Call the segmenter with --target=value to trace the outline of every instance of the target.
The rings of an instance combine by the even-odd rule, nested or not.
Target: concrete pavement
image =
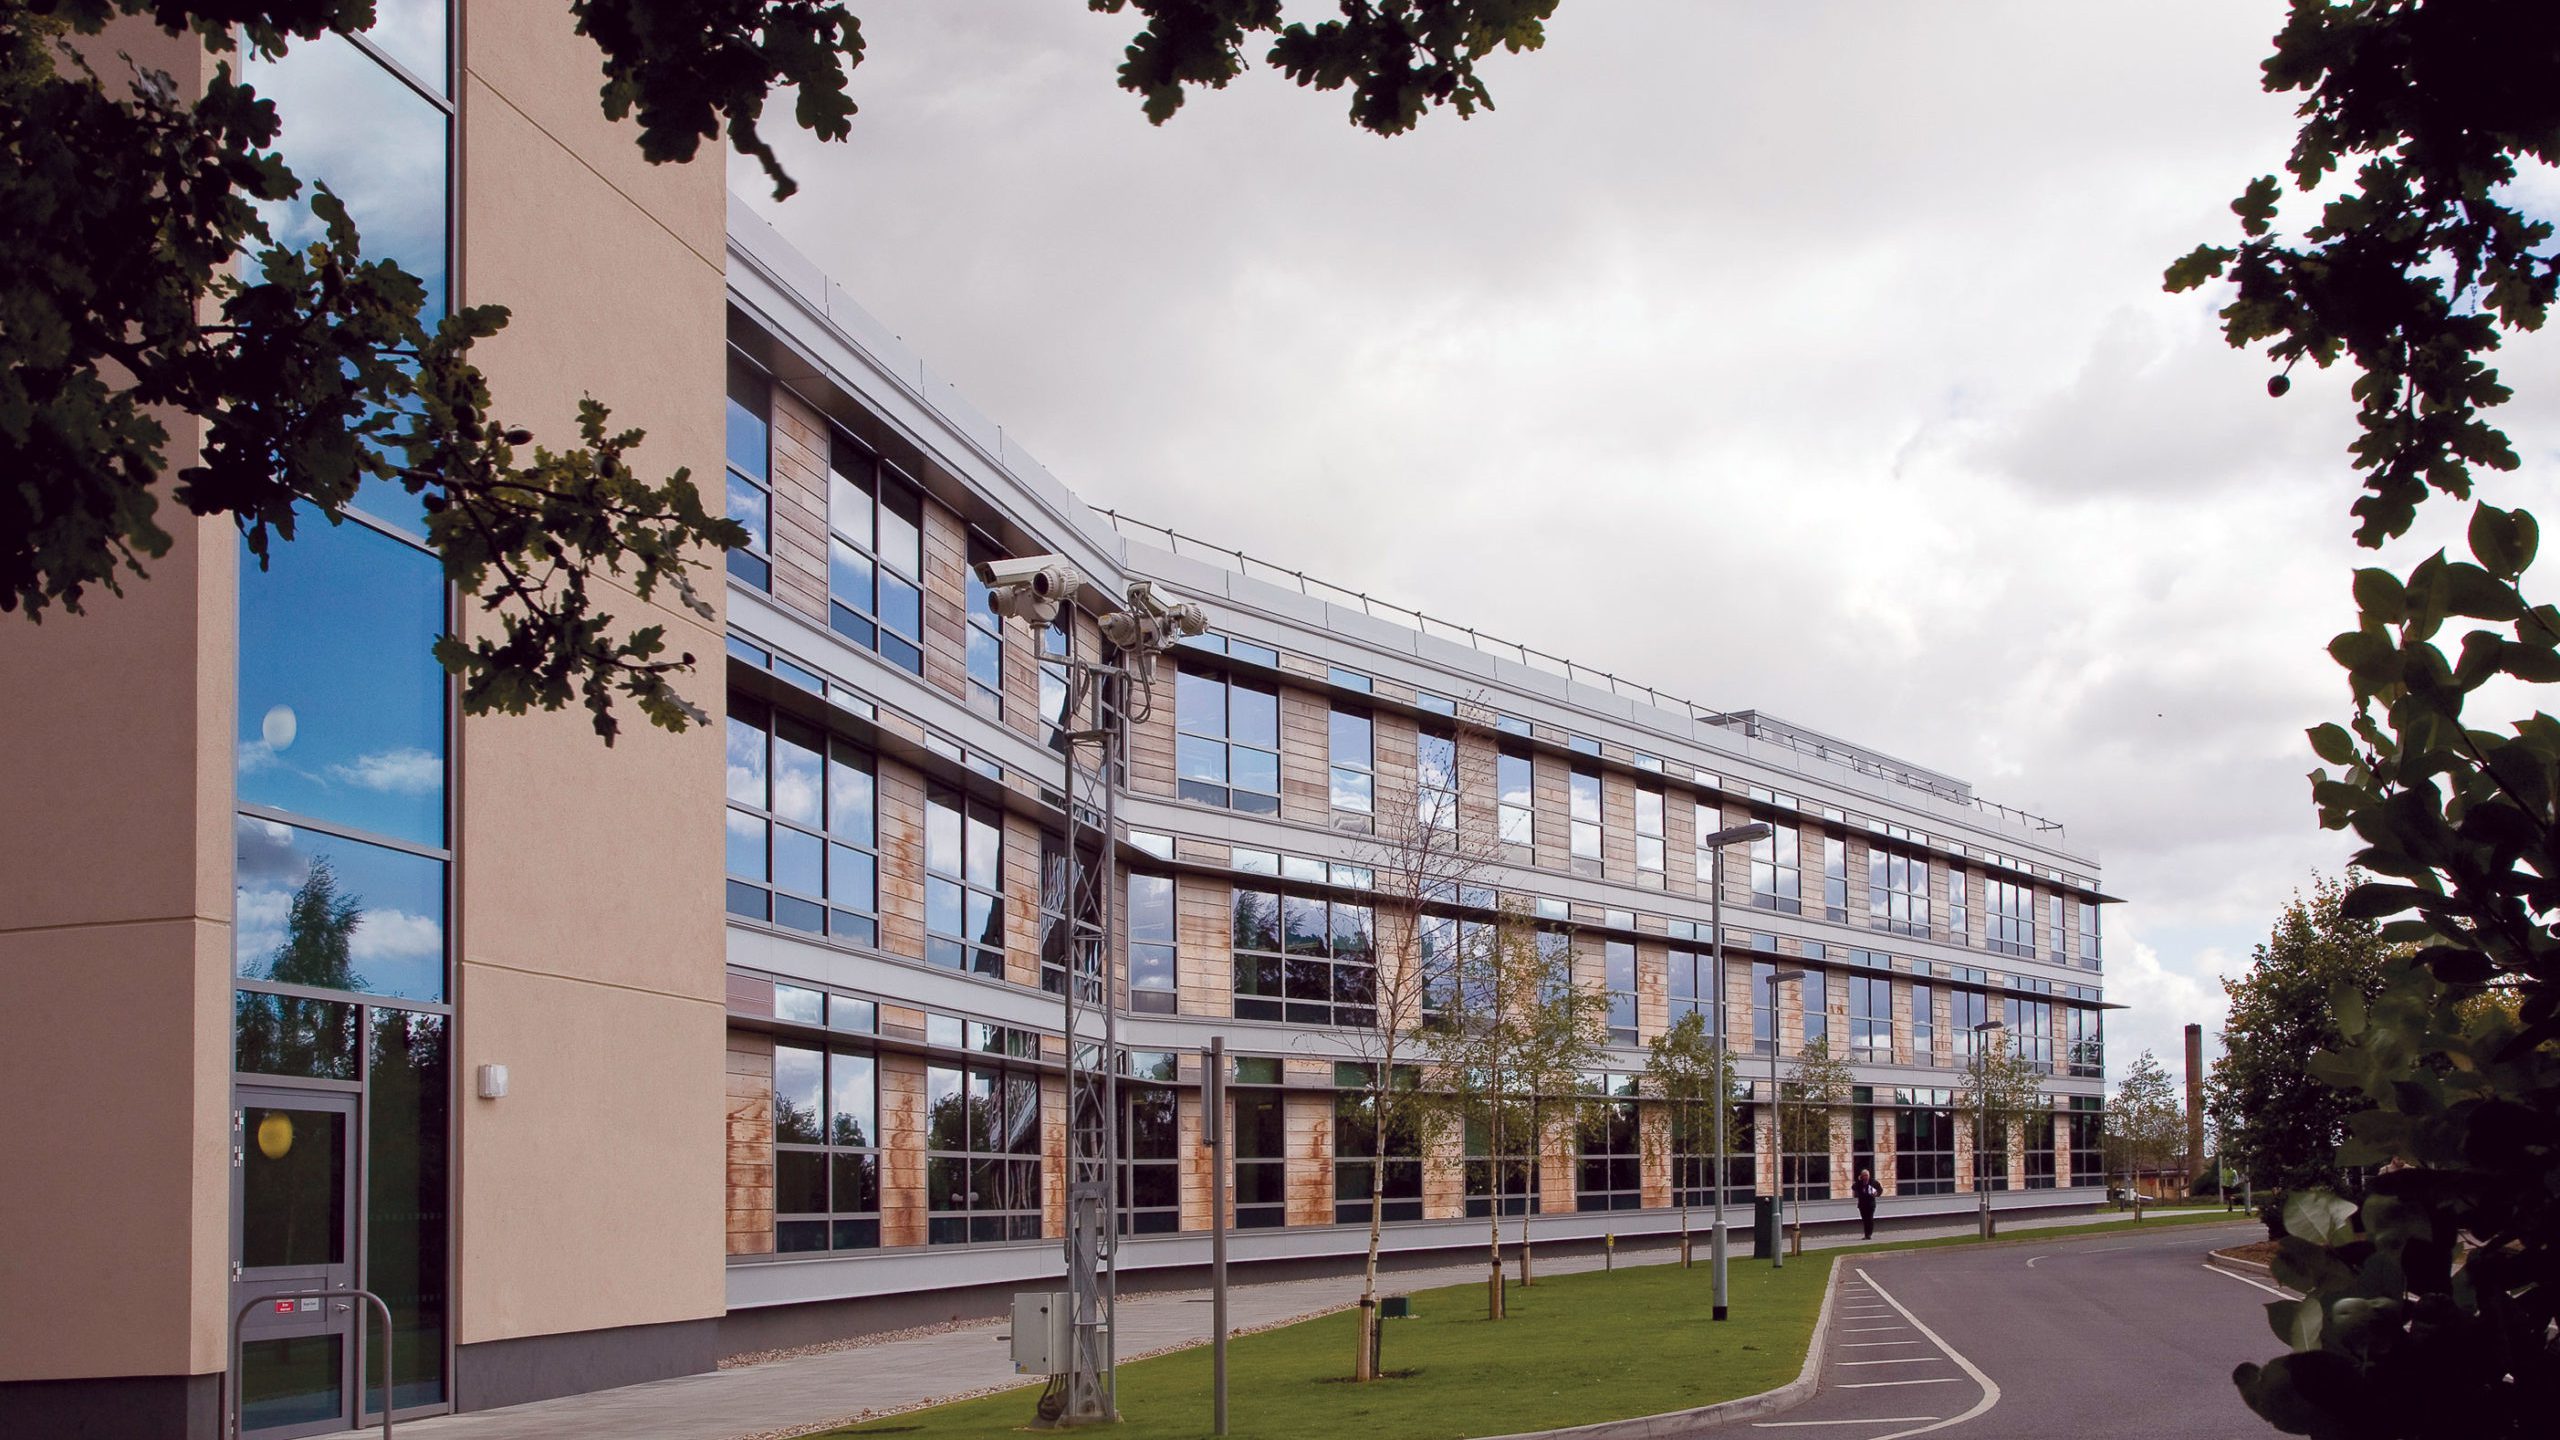
[[[414,1440],[772,1440],[926,1404],[1041,1382],[1013,1375],[1006,1343],[1007,1322],[993,1319],[953,1329],[541,1402],[404,1423],[398,1433]],[[1204,1291],[1125,1295],[1119,1305],[1119,1353],[1123,1360],[1207,1342],[1211,1311]],[[1351,1274],[1231,1288],[1230,1323],[1238,1330],[1264,1328],[1339,1309],[1357,1301],[1361,1276]],[[1382,1277],[1382,1292],[1398,1293],[1483,1281],[1482,1260]],[[1555,1274],[1602,1268],[1601,1255],[1540,1253],[1538,1273]],[[2004,1236],[2099,1219],[2131,1219],[2112,1214],[2003,1222]],[[1894,1231],[1894,1239],[1970,1233],[1970,1219],[1960,1224]],[[1619,1265],[1667,1263],[1677,1252],[1667,1249],[1619,1255]],[[1836,1234],[1808,1233],[1808,1248],[1823,1249],[1856,1242],[1854,1230]],[[1703,1266],[1707,1248],[1702,1223],[1696,1253]],[[1744,1228],[1735,1263],[1749,1243]]]

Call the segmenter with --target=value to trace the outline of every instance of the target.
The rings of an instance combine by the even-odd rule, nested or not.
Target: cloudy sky
[[[784,146],[803,193],[776,207],[746,168],[731,177],[789,237],[1084,498],[1723,707],[1755,707],[1971,779],[1983,796],[2062,819],[2129,903],[2109,916],[2110,1069],[2223,1013],[2218,977],[2241,968],[2292,888],[2347,854],[2311,817],[2303,728],[2342,715],[2345,689],[2321,649],[2349,620],[2349,410],[2342,379],[2300,376],[2288,399],[2266,397],[2267,365],[2220,344],[2209,297],[2163,295],[2160,271],[2195,242],[2232,237],[2228,200],[2290,146],[2290,104],[2257,88],[2282,0],[2169,0],[2138,6],[1567,0],[1543,51],[1484,65],[1499,110],[1385,141],[1348,126],[1343,98],[1301,91],[1261,67],[1153,129],[1111,75],[1136,22],[1065,0],[867,0],[852,141]],[[2501,500],[2550,501],[2560,358],[2541,340],[2506,356],[2524,402],[2504,417],[2530,462]]]

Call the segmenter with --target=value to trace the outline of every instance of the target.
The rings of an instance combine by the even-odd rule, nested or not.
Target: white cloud
[[[361,788],[395,794],[414,795],[431,793],[444,783],[445,766],[441,757],[414,747],[400,747],[389,750],[367,753],[348,763],[330,765],[329,772],[335,780]]]
[[[2350,616],[2350,434],[2343,376],[2298,372],[2287,400],[2264,395],[2265,362],[2222,346],[2210,296],[2163,294],[2161,270],[2196,242],[2233,237],[2228,200],[2290,147],[2289,101],[2258,86],[2284,0],[2189,0],[2140,7],[1569,4],[1542,52],[1487,63],[1499,111],[1383,142],[1346,126],[1341,103],[1259,70],[1151,128],[1110,78],[1135,21],[1032,0],[964,7],[882,0],[867,9],[854,138],[842,147],[780,142],[805,191],[776,207],[747,168],[736,183],[793,241],[1083,497],[1719,706],[1755,706],[1973,780],[1983,795],[2061,818],[2129,903],[2109,916],[2110,1060],[2153,1046],[2174,1064],[2180,1024],[2219,1022],[2219,985],[2314,868],[2337,870],[2349,844],[2315,827],[2301,730],[2344,710],[2345,689],[2321,651]],[[2503,417],[2531,466],[2490,486],[2503,503],[2560,500],[2560,338],[2513,341],[2498,362],[2523,397]],[[2395,563],[2460,533],[2451,507]]]
[[[349,941],[351,955],[359,965],[379,961],[399,961],[438,956],[442,953],[442,928],[439,920],[394,908],[373,908],[363,912]]]

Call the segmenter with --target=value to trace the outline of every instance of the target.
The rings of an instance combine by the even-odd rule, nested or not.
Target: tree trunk
[[[1377,1378],[1376,1358],[1378,1313],[1377,1280],[1383,1221],[1383,1179],[1387,1134],[1387,1095],[1382,1084],[1373,1103],[1372,1123],[1373,1135],[1369,1229],[1366,1252],[1363,1291],[1359,1304],[1358,1351],[1355,1362],[1354,1382],[1367,1383]],[[1387,1062],[1380,1065],[1379,1074],[1392,1084],[1391,1051]]]
[[[1530,1216],[1535,1206],[1536,1196],[1525,1194],[1520,1226],[1519,1263],[1520,1284],[1525,1288],[1533,1286]],[[1543,1128],[1539,1121],[1539,1110],[1533,1105],[1531,1109],[1532,1131],[1532,1171],[1533,1177],[1543,1165]]]
[[[1500,1168],[1503,1153],[1498,1090],[1497,1102],[1488,1127],[1490,1142],[1488,1149],[1489,1207],[1489,1261],[1487,1301],[1489,1322],[1506,1319],[1503,1269],[1500,1259],[1500,1213],[1503,1178]]]

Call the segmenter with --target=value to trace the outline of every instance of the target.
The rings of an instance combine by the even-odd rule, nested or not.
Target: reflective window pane
[[[444,914],[445,867],[440,861],[245,815],[235,820],[235,957],[238,974],[248,978],[434,1001],[445,996]]]
[[[438,848],[445,840],[446,682],[430,648],[445,629],[445,586],[434,557],[353,521],[334,525],[305,512],[291,543],[274,545],[270,565],[262,571],[243,543],[239,576],[238,799]]]

